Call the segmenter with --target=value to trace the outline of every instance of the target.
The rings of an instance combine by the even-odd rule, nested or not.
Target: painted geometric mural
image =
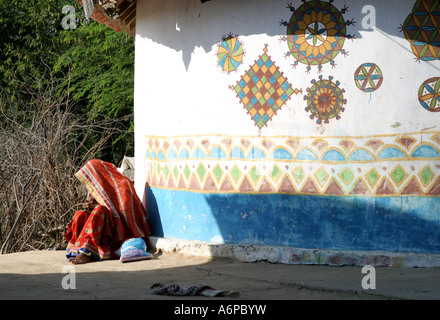
[[[339,81],[333,82],[333,77],[330,76],[328,80],[320,76],[318,81],[314,80],[311,81],[312,87],[307,89],[307,94],[304,98],[307,102],[307,107],[304,109],[308,112],[311,112],[310,118],[312,119],[317,118],[316,124],[321,124],[323,123],[328,124],[330,119],[336,118],[338,120],[341,118],[340,113],[345,111],[344,105],[348,102],[344,98],[345,89],[339,89],[340,83]]]
[[[239,193],[262,194],[267,193],[300,194],[331,196],[417,196],[440,197],[440,132],[416,132],[404,135],[396,134],[359,137],[297,137],[283,136],[270,138],[216,135],[183,137],[146,137],[146,163],[147,181],[151,187],[209,193]]]
[[[276,64],[268,54],[268,45],[264,46],[263,53],[245,73],[240,79],[235,86],[230,86],[230,89],[234,90],[247,112],[260,130],[272,119],[287,101],[291,98],[292,94],[298,94],[302,90],[293,89],[286,76],[281,72]]]
[[[419,101],[423,108],[429,111],[434,112],[440,112],[440,77],[435,77],[427,80],[422,84],[419,90],[418,97],[419,95]]]
[[[440,2],[436,0],[418,0],[415,4],[412,11],[408,16],[401,27],[405,37],[410,43],[412,51],[416,57],[417,61],[430,61],[440,59]]]
[[[372,63],[363,63],[355,72],[354,78],[357,87],[361,90],[365,92],[372,92],[377,90],[382,85],[383,79],[383,75],[381,69],[376,64]]]
[[[231,34],[223,37],[221,42],[218,46],[217,56],[218,60],[218,64],[225,72],[229,73],[236,70],[241,64],[245,54],[242,43],[238,38],[238,36],[234,36]]]
[[[293,13],[289,22],[281,20],[280,25],[287,26],[287,35],[279,39],[287,42],[289,50],[286,55],[291,56],[296,60],[293,66],[295,67],[300,63],[307,65],[306,71],[310,72],[312,66],[318,66],[318,72],[322,71],[322,65],[329,63],[333,66],[335,66],[334,58],[341,53],[345,55],[348,53],[343,49],[346,38],[354,38],[347,33],[347,26],[354,24],[354,21],[344,21],[343,14],[347,11],[347,7],[341,10],[339,10],[332,5],[333,0],[328,1],[303,1],[304,3],[296,9],[290,5],[287,6]]]

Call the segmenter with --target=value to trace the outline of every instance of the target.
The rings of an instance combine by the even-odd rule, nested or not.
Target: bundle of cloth
[[[168,284],[168,285],[161,283],[156,283],[151,286],[152,293],[159,295],[182,296],[195,296],[218,297],[229,297],[241,295],[239,291],[231,290],[217,290],[209,286],[205,285],[198,285],[182,286],[177,283]]]

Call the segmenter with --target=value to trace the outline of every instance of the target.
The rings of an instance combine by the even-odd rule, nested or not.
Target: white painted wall
[[[417,91],[424,80],[439,75],[440,61],[417,63],[408,42],[398,28],[411,11],[415,1],[334,1],[332,5],[341,10],[346,4],[350,11],[343,16],[348,20],[353,19],[358,23],[348,27],[348,33],[357,35],[355,40],[346,40],[344,49],[349,52],[347,58],[340,54],[335,58],[336,69],[327,64],[323,66],[323,78],[331,76],[340,81],[347,100],[346,110],[339,121],[333,120],[329,124],[320,126],[308,118],[310,113],[305,112],[306,103],[303,98],[312,79],[318,79],[317,69],[313,67],[310,74],[305,73],[305,65],[299,64],[296,69],[292,69],[293,57],[283,57],[288,50],[287,43],[278,39],[286,33],[286,27],[279,25],[280,19],[289,20],[292,14],[286,7],[286,2],[279,0],[272,1],[254,0],[250,1],[214,0],[203,4],[198,0],[138,0],[137,14],[135,96],[136,189],[143,190],[145,179],[144,166],[145,136],[186,136],[206,134],[257,135],[258,130],[229,86],[234,85],[263,51],[264,45],[268,44],[269,54],[278,65],[294,88],[301,88],[303,93],[292,97],[260,134],[267,137],[280,135],[303,136],[357,136],[417,132],[427,128],[438,128],[440,115],[423,110],[417,99]],[[225,74],[217,65],[217,47],[222,37],[230,32],[239,35],[246,53],[243,63],[236,72]],[[362,92],[356,88],[353,78],[354,71],[364,62],[374,62],[382,69],[385,79],[380,89],[371,94]],[[362,30],[362,7],[369,4],[375,7],[377,27],[373,30]],[[299,7],[303,2],[293,0],[293,5]],[[392,126],[398,122],[401,126]]]

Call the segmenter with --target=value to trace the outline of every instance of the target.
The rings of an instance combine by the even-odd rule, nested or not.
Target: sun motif
[[[354,36],[347,34],[347,26],[354,24],[353,20],[349,21],[345,21],[342,14],[348,11],[346,6],[340,11],[331,4],[333,0],[329,2],[323,1],[305,1],[299,8],[295,9],[290,5],[287,7],[294,12],[289,22],[281,20],[280,25],[287,26],[287,35],[280,38],[281,41],[287,41],[289,50],[286,54],[286,57],[291,56],[296,60],[293,66],[296,67],[300,62],[307,65],[306,71],[310,72],[312,66],[318,66],[318,72],[322,72],[322,64],[330,63],[334,68],[335,64],[334,59],[339,53],[348,54],[343,48],[346,38],[354,38]]]
[[[320,88],[315,94],[313,102],[316,106],[319,114],[330,115],[334,107],[336,100],[336,96],[333,94],[332,89],[325,87],[324,88]]]
[[[328,80],[324,79],[321,75],[318,81],[314,80],[310,82],[314,85],[310,88],[306,88],[308,93],[304,98],[307,102],[306,111],[311,113],[310,118],[313,119],[317,118],[316,124],[321,124],[323,123],[328,124],[330,119],[336,118],[338,120],[341,118],[340,113],[345,111],[344,105],[348,102],[344,97],[345,90],[340,88],[340,81],[333,82],[333,77],[330,76]]]

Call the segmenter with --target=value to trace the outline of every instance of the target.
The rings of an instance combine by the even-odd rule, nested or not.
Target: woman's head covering
[[[114,164],[94,159],[86,163],[75,175],[85,186],[99,204],[107,207],[116,220],[117,228],[117,240],[124,241],[131,238],[144,238],[148,239],[150,232],[149,224],[145,208],[136,193],[134,187],[133,182],[119,172]]]

